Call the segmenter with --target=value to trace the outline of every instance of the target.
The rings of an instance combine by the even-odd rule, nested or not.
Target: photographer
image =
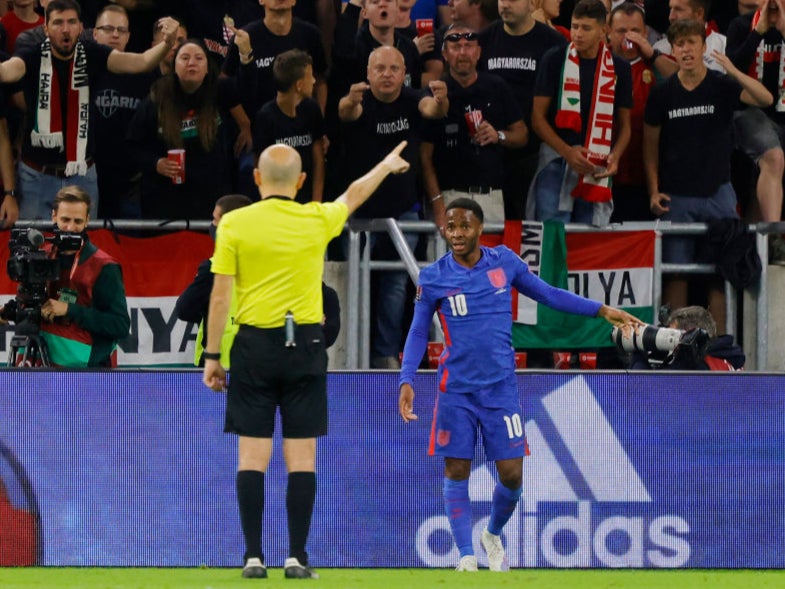
[[[44,247],[48,257],[59,261],[60,277],[47,285],[48,299],[40,307],[40,333],[47,346],[52,364],[64,367],[107,367],[114,365],[113,356],[117,341],[129,333],[130,323],[120,265],[114,259],[89,242],[86,231],[89,220],[90,195],[78,186],[66,186],[56,194],[53,205],[52,219],[56,226],[56,232],[69,232],[82,234],[81,246],[74,250],[61,251],[57,246],[47,242]]]
[[[733,343],[733,336],[727,335],[717,336],[716,324],[708,310],[700,306],[687,306],[671,312],[663,323],[668,329],[647,326],[646,330],[659,331],[657,335],[650,338],[643,337],[632,343],[631,369],[647,370],[657,368],[665,368],[673,370],[698,370],[731,371],[744,369],[745,356],[741,348]],[[616,341],[621,348],[630,351],[628,345],[631,340],[625,337],[625,342]],[[664,333],[676,330],[676,333]]]

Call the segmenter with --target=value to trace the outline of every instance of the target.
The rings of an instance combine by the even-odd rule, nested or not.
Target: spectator
[[[65,184],[77,184],[91,195],[93,214],[97,213],[98,199],[97,178],[93,163],[94,145],[90,111],[90,89],[105,72],[122,73],[140,73],[152,69],[163,57],[173,42],[176,23],[170,19],[159,21],[165,35],[165,42],[141,54],[125,53],[91,42],[78,40],[82,29],[78,4],[71,0],[52,0],[47,7],[45,28],[48,38],[39,46],[20,49],[15,56],[0,65],[0,82],[22,81],[28,112],[25,121],[19,175],[22,198],[20,216],[25,219],[45,218],[52,211],[47,199]],[[51,80],[51,87],[40,81]]]
[[[717,219],[737,219],[735,192],[730,183],[730,159],[733,143],[732,117],[734,111],[747,104],[763,107],[772,105],[772,95],[761,83],[738,70],[725,54],[715,51],[713,57],[728,75],[709,70],[701,57],[705,50],[706,31],[702,22],[688,20],[676,22],[667,30],[679,71],[651,91],[645,112],[643,154],[651,211],[662,219],[677,222],[705,222]],[[668,236],[663,240],[662,258],[665,263],[695,263],[695,238],[687,236]],[[676,308],[687,306],[687,281],[678,276],[664,283],[663,301]],[[710,290],[709,308],[718,325],[725,325],[724,292],[716,287]]]
[[[706,48],[703,58],[708,68],[723,72],[722,67],[714,57],[715,51],[724,54],[727,42],[726,37],[713,28],[709,28],[706,23],[711,0],[669,0],[669,23],[672,24],[677,21],[686,19],[695,20],[703,24],[707,28],[706,37]],[[653,45],[655,50],[673,59],[671,44],[665,36]]]
[[[4,192],[3,198],[0,202],[0,229],[9,228],[17,221],[19,214],[19,209],[17,193],[15,189],[16,184],[14,162],[6,115],[6,106],[5,93],[0,90],[0,175]]]
[[[750,216],[752,221],[779,222],[782,218],[782,207],[783,193],[782,182],[785,159],[782,142],[785,129],[785,51],[783,47],[783,34],[785,30],[785,4],[780,0],[766,0],[757,11],[739,17],[732,22],[728,31],[727,54],[736,67],[763,83],[775,99],[774,104],[764,110],[750,107],[736,113],[734,117],[734,129],[737,143],[756,164],[759,170],[756,189],[757,210]],[[770,262],[785,263],[785,243],[780,235],[771,235],[769,240]]]
[[[450,26],[444,38],[443,55],[448,65],[447,90],[449,101],[449,110],[446,118],[429,124],[421,150],[425,191],[432,204],[435,222],[441,231],[444,226],[446,205],[457,198],[466,197],[481,203],[489,222],[504,223],[505,214],[502,190],[505,175],[503,160],[503,150],[525,146],[528,139],[528,130],[522,119],[522,115],[514,96],[508,85],[500,78],[492,74],[476,71],[481,52],[477,34],[466,26],[458,24]]]
[[[44,22],[30,29],[25,30],[19,33],[16,40],[15,49],[15,54],[21,47],[38,46],[45,40],[46,36],[44,29]],[[44,14],[51,0],[39,0],[40,7]]]
[[[295,49],[279,54],[275,59],[273,71],[278,96],[261,107],[254,124],[254,147],[259,154],[270,145],[281,143],[295,148],[300,155],[306,177],[297,194],[296,201],[303,203],[323,200],[325,173],[324,120],[319,106],[312,98],[315,81],[311,57],[303,51]]]
[[[176,18],[175,19],[179,25],[175,34],[175,40],[171,48],[164,58],[160,61],[157,73],[160,76],[164,76],[174,72],[174,55],[179,48],[188,38],[188,30],[180,19]],[[153,31],[153,47],[161,42],[162,34],[161,29],[156,25]]]
[[[116,261],[89,241],[86,230],[89,221],[90,195],[79,186],[67,186],[57,192],[50,217],[59,231],[81,234],[82,243],[78,250],[59,251],[57,247],[47,244],[48,255],[59,261],[60,275],[58,279],[47,284],[48,299],[41,306],[41,335],[47,345],[50,360],[54,365],[71,368],[86,367],[97,368],[117,365],[114,354],[118,340],[128,335],[130,323],[120,265]]]
[[[127,76],[108,72],[98,78],[93,89],[91,119],[94,123],[96,147],[95,161],[99,194],[105,195],[100,201],[99,218],[141,218],[138,185],[138,169],[131,157],[124,139],[131,119],[148,93],[154,74]],[[96,42],[121,52],[125,50],[130,38],[129,22],[125,9],[118,5],[110,4],[99,13],[92,36]]]
[[[498,3],[497,0],[449,0],[450,17],[449,22],[443,24],[449,25],[453,23],[465,25],[475,31],[482,31],[492,23],[499,19],[499,12],[497,8]]]
[[[501,18],[480,32],[479,39],[482,50],[479,67],[502,78],[513,91],[527,128],[531,128],[531,114],[536,71],[544,53],[553,46],[566,46],[566,41],[557,33],[534,19],[530,0],[502,0],[499,2]],[[524,219],[527,194],[536,169],[540,142],[536,135],[530,134],[528,143],[522,148],[504,150],[505,179],[503,187],[506,219]]]
[[[652,216],[649,205],[642,159],[643,121],[644,110],[650,92],[656,82],[657,76],[666,77],[678,69],[677,65],[669,59],[654,52],[647,39],[643,8],[632,2],[623,2],[611,11],[609,40],[612,52],[630,63],[632,82],[632,106],[630,114],[630,141],[624,155],[619,162],[618,170],[613,182],[612,189],[614,208],[611,220],[618,222],[651,220]]]
[[[318,104],[324,109],[326,94],[325,76],[327,64],[319,30],[316,26],[295,18],[291,12],[295,2],[287,1],[267,4],[263,19],[252,22],[241,29],[247,34],[248,43],[243,43],[243,53],[239,49],[237,37],[223,65],[223,73],[228,76],[237,78],[239,89],[242,94],[244,110],[252,120],[261,106],[270,100],[274,99],[276,94],[272,68],[275,56],[292,48],[306,51],[313,58],[313,68],[317,81],[314,91]]]
[[[143,102],[130,124],[128,134],[129,148],[142,173],[142,197],[141,204],[143,219],[197,219],[206,217],[212,209],[217,196],[229,192],[231,148],[224,120],[226,112],[238,106],[239,100],[228,91],[233,87],[228,80],[219,83],[217,69],[207,56],[207,50],[199,39],[190,39],[178,49],[175,55],[175,71],[156,82],[149,97]],[[171,149],[185,149],[184,166],[166,156]]]
[[[346,170],[349,177],[356,177],[369,171],[381,157],[404,139],[409,142],[402,156],[413,164],[407,172],[386,178],[368,201],[355,212],[354,218],[394,218],[404,221],[420,219],[421,205],[418,195],[417,176],[419,168],[416,164],[423,117],[436,119],[445,117],[448,105],[446,84],[442,81],[431,81],[430,86],[431,96],[404,86],[405,67],[403,55],[393,47],[382,46],[373,50],[369,56],[367,76],[370,83],[356,83],[339,103],[339,117],[342,122],[343,143],[346,147]],[[375,336],[372,342],[371,367],[383,369],[400,369],[398,358],[401,348],[408,274],[401,271],[382,271],[375,277],[378,295],[375,311]],[[372,255],[378,259],[399,259],[387,235],[374,234],[368,247],[372,247]],[[419,234],[406,232],[405,236],[410,249],[415,250]]]
[[[436,29],[424,34],[419,33],[415,21],[411,16],[416,0],[398,0],[398,11],[395,25],[396,31],[413,41],[419,53],[422,70],[421,84],[424,88],[430,80],[439,80],[443,72],[443,63],[436,42]]]
[[[544,55],[536,79],[532,115],[532,127],[542,141],[538,168],[527,203],[527,217],[543,221],[577,222],[603,226],[609,222],[613,207],[610,183],[630,139],[630,110],[632,106],[630,66],[624,59],[614,56],[604,43],[607,17],[605,5],[599,0],[580,0],[572,13],[571,35],[572,41],[567,49],[553,48]]]
[[[569,42],[570,38],[570,33],[568,29],[560,25],[554,24],[553,19],[559,17],[562,0],[532,0],[533,13],[532,14],[535,20],[547,25],[555,30],[565,37]]]
[[[419,52],[413,41],[396,30],[397,0],[351,0],[337,22],[333,50],[333,71],[331,75],[331,93],[335,92],[337,98],[345,95],[351,84],[366,80],[368,58],[372,50],[382,45],[395,47],[403,54],[406,70],[404,85],[419,88],[421,84],[421,74],[422,70]],[[358,20],[360,16],[368,22],[358,29]]]
[[[36,0],[14,0],[13,9],[3,15],[0,24],[0,38],[4,38],[5,42],[2,48],[6,53],[13,54],[15,49],[17,37],[24,31],[43,25],[44,21],[43,17],[35,12]]]

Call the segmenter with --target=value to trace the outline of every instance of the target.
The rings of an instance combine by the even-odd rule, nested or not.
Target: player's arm
[[[404,421],[408,422],[419,418],[413,412],[414,391],[413,386],[414,377],[427,347],[431,319],[435,310],[435,305],[422,296],[422,287],[418,285],[418,299],[415,305],[414,314],[404,347],[399,386],[399,413]]]
[[[220,346],[230,309],[234,277],[233,275],[215,274],[213,286],[211,293],[208,314],[208,339],[204,354],[211,353],[220,354]],[[205,359],[203,378],[203,383],[213,390],[219,392],[225,390],[226,382],[225,370],[221,365],[219,360]]]

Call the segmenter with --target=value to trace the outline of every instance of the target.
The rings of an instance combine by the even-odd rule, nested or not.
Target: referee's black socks
[[[237,496],[241,523],[246,549],[244,560],[249,558],[258,557],[264,562],[263,554],[261,548],[261,536],[264,506],[264,472],[250,470],[237,471],[236,484]]]
[[[308,558],[305,549],[310,527],[315,499],[316,487],[316,477],[314,472],[291,472],[288,476],[288,482],[286,496],[286,504],[289,532],[290,556],[297,558],[301,565],[307,566]]]

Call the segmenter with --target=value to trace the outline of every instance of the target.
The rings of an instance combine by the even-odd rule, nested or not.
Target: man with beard
[[[172,45],[178,25],[173,19],[165,18],[159,22],[165,41],[141,54],[121,52],[110,47],[79,39],[82,29],[79,5],[73,0],[52,0],[47,7],[45,29],[47,37],[40,46],[20,48],[15,56],[0,65],[0,82],[7,83],[21,80],[27,107],[19,168],[21,198],[20,217],[26,219],[46,218],[53,210],[48,199],[65,185],[79,185],[92,196],[91,213],[97,216],[98,198],[97,178],[93,159],[94,151],[90,103],[91,88],[104,72],[131,74],[149,71],[161,61]]]
[[[47,285],[48,300],[41,306],[41,335],[46,343],[52,364],[64,367],[108,367],[116,365],[114,354],[117,342],[128,334],[130,322],[120,266],[112,257],[92,244],[87,237],[86,229],[89,222],[90,195],[78,186],[66,186],[55,195],[51,218],[57,229],[62,232],[78,233],[82,235],[82,245],[76,250],[59,251],[56,247],[48,245],[49,255],[60,263],[60,277]]]

